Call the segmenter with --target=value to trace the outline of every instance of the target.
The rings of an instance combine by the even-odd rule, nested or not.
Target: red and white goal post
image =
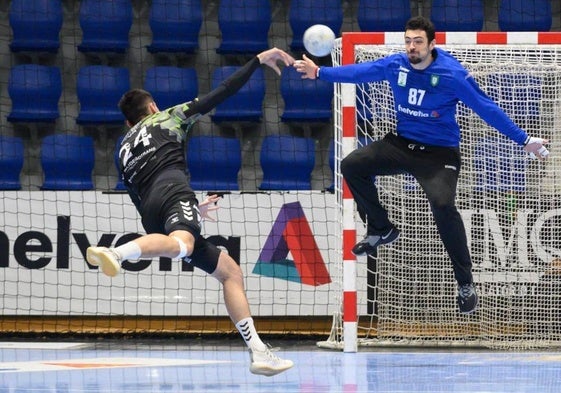
[[[330,337],[317,346],[355,352],[359,346],[384,345],[478,346],[513,349],[561,346],[561,213],[559,197],[561,188],[561,32],[448,32],[436,34],[437,45],[453,54],[471,73],[483,89],[530,135],[549,139],[550,157],[546,162],[530,161],[521,148],[490,127],[460,102],[457,115],[462,131],[463,166],[458,189],[457,204],[465,224],[473,260],[474,277],[480,298],[479,310],[471,316],[459,315],[456,304],[456,287],[449,258],[440,241],[425,197],[413,178],[406,176],[389,176],[376,179],[381,200],[402,234],[398,242],[380,248],[377,258],[357,259],[350,250],[364,232],[364,226],[356,213],[352,196],[340,173],[340,160],[359,145],[379,138],[396,128],[392,94],[386,82],[362,84],[335,84],[335,189],[342,245],[338,276],[342,290],[340,297],[341,312],[336,312]],[[404,49],[403,32],[393,33],[344,33],[332,51],[334,66],[372,60]]]

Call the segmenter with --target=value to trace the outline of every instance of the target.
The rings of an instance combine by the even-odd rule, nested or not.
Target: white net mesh
[[[561,252],[558,242],[561,234],[558,196],[561,191],[561,160],[557,153],[561,141],[558,135],[561,123],[561,47],[550,45],[454,45],[441,47],[456,56],[472,74],[483,90],[502,107],[513,120],[531,135],[549,139],[551,155],[546,163],[530,160],[520,148],[488,125],[463,104],[459,104],[457,117],[462,130],[462,148],[463,165],[458,190],[457,203],[465,224],[473,260],[474,277],[480,297],[479,311],[469,317],[458,313],[456,303],[456,287],[449,258],[438,235],[425,195],[411,176],[380,177],[376,180],[381,200],[389,212],[390,218],[402,231],[400,241],[380,248],[378,258],[358,261],[357,277],[359,327],[359,345],[449,345],[518,348],[546,347],[561,345]],[[392,94],[388,84],[384,82],[356,85],[357,128],[356,135],[358,145],[380,138],[395,129],[395,114]],[[403,45],[356,45],[355,62],[369,61],[403,50]],[[340,84],[336,88],[336,140],[341,141],[343,88]],[[340,347],[343,336],[340,323],[335,317],[334,332],[321,346]],[[341,64],[340,40],[333,54],[334,65]],[[339,165],[336,166],[338,202],[342,202]],[[336,143],[336,163],[341,162],[341,143]],[[357,234],[365,231],[356,214]]]

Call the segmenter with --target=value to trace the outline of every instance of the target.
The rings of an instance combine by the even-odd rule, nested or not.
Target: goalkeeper
[[[344,83],[365,83],[384,80],[388,81],[394,95],[397,124],[396,133],[389,133],[384,137],[352,152],[341,163],[341,172],[353,195],[360,216],[367,226],[366,237],[356,244],[352,250],[355,255],[372,254],[378,246],[391,243],[399,238],[399,230],[389,221],[387,211],[381,206],[372,176],[389,175],[408,173],[415,177],[427,196],[441,239],[451,259],[454,275],[458,285],[457,301],[460,313],[469,314],[476,310],[478,298],[473,282],[472,263],[463,222],[455,204],[457,183],[461,165],[460,148],[460,129],[456,121],[456,105],[461,101],[479,115],[482,119],[522,147],[533,157],[544,159],[550,154],[544,145],[549,141],[530,136],[516,125],[479,87],[467,70],[449,53],[435,46],[435,29],[431,21],[423,17],[412,17],[405,26],[405,53],[393,54],[375,61],[336,67],[319,67],[304,54],[303,60],[297,60],[294,65],[304,78]]]
[[[142,219],[142,223],[147,234],[115,248],[89,247],[86,256],[88,263],[100,267],[105,274],[111,276],[117,275],[124,260],[163,256],[171,258],[184,259],[219,280],[222,284],[226,308],[232,320],[248,346],[251,360],[250,369],[252,373],[269,376],[275,375],[292,367],[293,361],[278,358],[261,340],[254,326],[245,292],[241,268],[231,257],[201,236],[201,218],[212,218],[207,214],[218,207],[212,207],[218,199],[217,195],[210,196],[199,205],[186,174],[185,141],[195,122],[221,102],[238,91],[261,64],[266,64],[280,75],[278,61],[288,66],[293,64],[294,59],[284,51],[274,48],[260,53],[228,78],[218,87],[200,98],[160,111],[149,92],[139,89],[134,89],[124,94],[118,104],[130,129],[123,138],[119,152],[119,163],[125,186]]]

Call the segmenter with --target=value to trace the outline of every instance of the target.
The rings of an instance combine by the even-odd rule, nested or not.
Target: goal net
[[[558,240],[561,236],[559,200],[561,189],[561,160],[559,156],[561,117],[561,38],[559,33],[527,33],[438,33],[436,41],[440,47],[452,53],[467,68],[484,91],[521,127],[533,136],[549,139],[551,155],[546,162],[531,160],[520,147],[489,126],[461,102],[458,106],[457,118],[461,128],[463,165],[458,189],[457,204],[465,224],[473,260],[473,273],[480,300],[478,311],[469,317],[458,313],[456,302],[456,286],[449,258],[438,235],[425,195],[413,178],[406,175],[375,178],[382,203],[401,232],[399,242],[379,248],[377,258],[357,259],[349,251],[365,230],[355,209],[351,194],[342,181],[339,162],[353,149],[394,131],[396,121],[392,93],[387,82],[335,85],[335,186],[343,240],[342,259],[339,267],[342,291],[340,295],[341,313],[335,314],[331,336],[318,346],[356,351],[358,346],[391,344],[396,345],[479,346],[494,348],[527,348],[561,346],[561,251]],[[403,33],[348,33],[338,40],[332,55],[334,65],[371,61],[392,53],[403,51]]]

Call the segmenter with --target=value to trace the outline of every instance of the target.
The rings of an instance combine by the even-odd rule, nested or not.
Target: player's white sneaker
[[[99,266],[104,274],[108,276],[113,277],[117,275],[120,271],[120,267],[121,257],[112,249],[105,247],[88,247],[86,257],[88,263],[95,266]]]
[[[250,373],[267,376],[272,376],[280,373],[293,367],[294,363],[290,360],[283,359],[277,356],[268,348],[263,351],[249,349],[251,362],[250,369]]]

